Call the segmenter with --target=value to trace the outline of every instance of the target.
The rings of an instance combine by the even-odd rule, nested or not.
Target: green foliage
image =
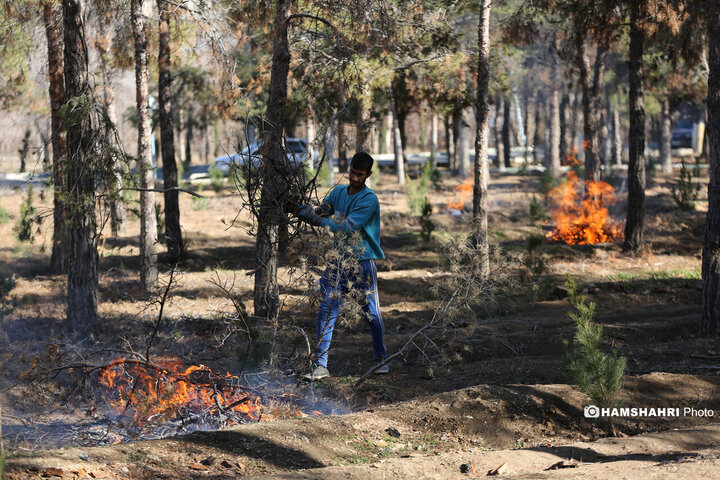
[[[426,196],[425,201],[420,218],[421,230],[421,237],[426,241],[431,241],[432,233],[435,229],[435,225],[431,218],[432,211],[432,205],[428,202]]]
[[[7,224],[10,220],[10,216],[7,210],[1,205],[0,206],[0,225],[2,225]]]
[[[34,238],[33,225],[39,222],[36,209],[33,204],[33,189],[32,184],[29,184],[27,190],[27,196],[20,209],[20,215],[14,229],[18,239],[22,242],[34,243]]]
[[[671,186],[671,194],[677,209],[683,211],[693,211],[695,208],[695,203],[698,197],[701,186],[693,181],[694,177],[698,176],[699,170],[697,166],[692,173],[687,167],[683,159],[681,166],[680,176],[676,184]]]
[[[213,189],[218,194],[222,189],[224,185],[224,176],[221,170],[217,166],[213,166],[209,169],[210,177],[210,182]]]
[[[329,165],[325,162],[323,162],[317,174],[317,180],[319,185],[329,186],[330,174]]]
[[[582,304],[585,302],[585,298],[575,280],[568,274],[566,274],[566,279],[565,286],[568,292],[569,300],[571,304],[576,307],[580,304]]]
[[[548,169],[544,173],[541,179],[541,192],[545,198],[547,198],[551,190],[558,186],[558,182],[552,170]]]
[[[545,235],[533,233],[526,240],[526,247],[528,254],[526,258],[525,263],[529,270],[534,274],[539,274],[545,271],[545,264],[542,258],[542,249],[546,242]]]
[[[575,282],[569,276],[566,285],[576,293],[571,299],[576,310],[575,312],[568,312],[568,316],[576,323],[575,337],[572,343],[565,341],[565,345],[567,349],[566,366],[568,370],[585,394],[599,407],[614,407],[617,403],[617,396],[622,385],[621,380],[626,367],[626,359],[618,355],[614,349],[610,354],[603,351],[605,340],[602,327],[592,321],[596,306],[593,302],[587,304],[582,296],[578,296]]]
[[[409,185],[407,196],[411,213],[418,216],[422,214],[427,201],[426,197],[429,191],[429,187],[432,180],[433,171],[431,163],[427,161],[417,182],[412,182],[408,181]]]
[[[547,213],[542,205],[538,200],[536,195],[534,193],[531,200],[529,207],[529,211],[531,219],[536,222],[546,220],[548,217]]]
[[[0,302],[4,301],[5,297],[15,288],[16,282],[13,276],[0,275]]]
[[[192,210],[199,211],[207,209],[207,197],[193,197],[191,202],[191,206]],[[203,190],[203,186],[199,184],[198,188],[197,193],[201,194]]]

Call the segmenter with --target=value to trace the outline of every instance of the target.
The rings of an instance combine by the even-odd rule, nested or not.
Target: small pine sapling
[[[20,167],[19,172],[24,173],[26,169],[26,163],[29,152],[29,141],[31,133],[29,127],[25,132],[24,136],[22,140],[21,147],[18,151],[20,162]]]
[[[420,217],[421,231],[421,237],[426,241],[431,241],[432,233],[435,229],[435,225],[431,218],[432,211],[433,209],[431,204],[425,196],[425,203],[422,209],[422,213]]]
[[[26,200],[21,206],[20,211],[20,215],[15,226],[15,232],[19,241],[33,243],[34,239],[33,225],[38,222],[37,212],[35,207],[33,204],[33,189],[32,184],[28,184]]]
[[[570,294],[570,300],[576,310],[567,314],[573,320],[576,326],[576,331],[572,343],[566,340],[565,345],[567,350],[566,367],[584,393],[598,406],[602,408],[612,408],[618,404],[618,394],[622,386],[621,380],[626,367],[626,359],[613,350],[609,353],[604,352],[605,337],[601,326],[593,322],[596,307],[595,303],[585,303],[584,297],[578,292],[576,283],[568,276],[567,287]],[[610,423],[611,432],[615,433],[614,426]]]
[[[694,172],[687,168],[683,158],[681,165],[680,177],[675,185],[671,185],[671,194],[677,209],[683,211],[693,211],[695,208],[695,203],[698,197],[701,185],[693,181],[694,176],[697,176],[698,169]]]
[[[210,182],[213,189],[217,194],[222,190],[224,183],[225,178],[221,170],[216,166],[212,166],[209,171],[210,175]]]

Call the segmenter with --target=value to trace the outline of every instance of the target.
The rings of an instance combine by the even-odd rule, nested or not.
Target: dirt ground
[[[543,245],[537,252],[535,268],[516,272],[522,282],[479,311],[477,317],[453,322],[429,334],[390,365],[390,375],[371,377],[354,390],[351,385],[372,365],[369,332],[361,325],[347,325],[336,332],[330,354],[331,378],[313,386],[297,380],[304,368],[304,339],[296,326],[313,336],[315,311],[306,307],[301,286],[284,283],[275,368],[259,367],[258,373],[241,377],[265,402],[265,421],[153,440],[160,433],[137,430],[116,437],[123,442],[112,446],[106,433],[114,422],[97,382],[64,370],[47,379],[48,369],[82,358],[89,364],[112,359],[110,349],[143,351],[157,315],[157,305],[138,288],[138,220],[131,220],[123,237],[100,242],[100,324],[68,327],[63,319],[64,278],[48,275],[48,225],[43,223],[32,245],[18,243],[12,230],[14,220],[0,227],[0,275],[15,277],[15,285],[2,306],[0,398],[8,460],[8,478],[215,478],[445,478],[486,476],[491,469],[508,478],[584,477],[591,478],[720,478],[720,385],[717,341],[696,337],[701,298],[700,259],[705,220],[701,201],[697,212],[684,213],[674,210],[667,179],[659,176],[648,183],[645,231],[647,246],[640,254],[628,255],[616,243],[591,246]],[[239,335],[227,336],[230,301],[211,281],[234,285],[234,292],[252,309],[253,238],[243,230],[252,224],[243,215],[229,228],[243,200],[229,188],[217,193],[206,187],[207,205],[181,197],[182,220],[191,253],[171,294],[153,351],[157,357],[175,357],[219,371],[237,372]],[[422,241],[418,221],[409,215],[404,186],[397,186],[389,173],[373,178],[382,208],[383,247],[388,259],[378,263],[380,295],[389,354],[399,350],[432,316],[439,301],[432,288],[448,278],[449,268],[438,247],[453,233],[467,231],[468,211],[449,214],[447,205],[459,180],[445,177],[442,187],[429,193],[436,229],[430,242]],[[618,418],[613,424],[619,436],[611,438],[607,421],[584,418],[583,407],[590,404],[564,369],[564,341],[573,338],[565,281],[568,272],[580,283],[588,300],[597,304],[596,321],[603,325],[613,347],[628,359],[621,404],[628,407],[674,407],[716,412],[713,416]],[[526,250],[526,238],[542,231],[542,222],[530,218],[529,203],[539,189],[539,176],[496,174],[490,188],[490,226],[492,243],[517,254]],[[0,203],[17,219],[23,192],[5,192]],[[292,254],[286,254],[280,269],[280,278],[288,283],[294,266]],[[299,395],[291,405],[278,399],[283,392]],[[50,207],[47,198],[35,201],[41,213]],[[612,211],[622,215],[622,201]]]

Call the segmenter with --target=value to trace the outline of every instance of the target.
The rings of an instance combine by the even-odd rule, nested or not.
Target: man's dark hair
[[[351,167],[359,170],[363,170],[367,172],[371,171],[374,161],[372,157],[368,153],[364,152],[357,152],[353,157],[351,161]]]

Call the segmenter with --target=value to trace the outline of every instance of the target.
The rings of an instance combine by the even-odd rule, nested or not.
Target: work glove
[[[298,217],[302,220],[314,226],[321,226],[322,218],[316,213],[311,205],[306,204],[301,206],[298,212]]]
[[[324,202],[318,207],[314,209],[315,213],[321,217],[329,218],[330,217],[334,214],[334,207],[330,204],[328,202]]]

